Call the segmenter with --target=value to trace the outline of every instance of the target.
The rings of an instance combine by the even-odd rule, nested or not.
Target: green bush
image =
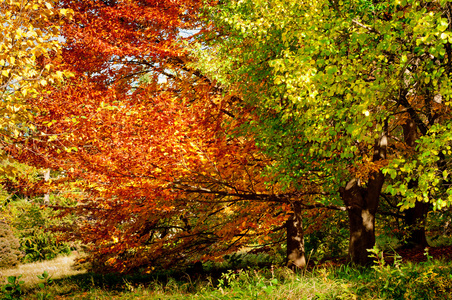
[[[0,219],[0,268],[8,268],[13,267],[19,264],[21,257],[21,253],[19,250],[20,246],[19,239],[15,237],[13,232],[8,224]]]
[[[19,231],[20,243],[20,248],[25,255],[23,261],[26,262],[32,262],[52,259],[53,258],[60,254],[70,254],[71,250],[67,243],[58,241],[56,234],[49,229],[49,223],[48,219],[51,217],[47,210],[33,204],[29,204],[23,207],[23,212],[16,220]]]
[[[69,255],[71,252],[71,250],[67,243],[61,242],[58,241],[53,233],[44,231],[44,230],[38,228],[28,232],[27,235],[23,236],[21,240],[21,245],[20,249],[23,251],[24,255],[23,261],[27,263],[32,262],[52,259],[61,254]]]
[[[11,202],[8,206],[9,212],[11,216],[11,224],[16,230],[16,234],[20,241],[20,249],[24,255],[22,261],[26,263],[38,261],[48,260],[53,258],[60,254],[70,254],[71,249],[68,243],[59,241],[56,233],[51,230],[51,226],[57,226],[57,224],[52,224],[54,212],[49,209],[24,200]]]
[[[386,266],[379,264],[374,267],[377,275],[376,279],[373,283],[376,291],[382,297],[390,299],[452,299],[452,278],[450,274],[451,268],[444,268],[444,266],[439,266],[434,262],[428,262],[423,264],[401,264],[395,263],[394,266]]]
[[[452,268],[450,264],[445,264],[440,261],[433,261],[431,256],[428,255],[428,250],[424,253],[429,261],[415,264],[411,263],[402,263],[399,256],[394,254],[394,264],[387,264],[381,250],[375,248],[371,250],[376,260],[371,272],[367,273],[364,285],[358,288],[361,292],[385,299],[452,299],[452,276],[451,274]],[[363,294],[363,299],[367,299]]]

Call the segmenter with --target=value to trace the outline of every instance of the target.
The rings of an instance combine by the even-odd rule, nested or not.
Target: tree
[[[226,88],[240,94],[249,107],[253,107],[259,119],[245,130],[252,132],[260,148],[277,163],[271,164],[273,178],[288,187],[298,189],[314,183],[324,195],[316,198],[317,203],[326,204],[345,205],[349,216],[350,234],[349,254],[352,262],[366,265],[369,261],[367,250],[375,244],[374,222],[382,191],[397,197],[400,210],[415,209],[429,203],[435,210],[450,206],[451,192],[449,181],[451,150],[450,120],[451,8],[449,2],[437,1],[430,2],[416,1],[321,1],[301,2],[278,0],[262,1],[226,1],[206,11],[218,35],[209,37],[209,52],[197,51],[201,61],[199,68],[208,77],[222,83]],[[411,221],[413,226],[425,217],[425,208]]]
[[[196,29],[200,23],[197,15],[191,14],[198,3],[166,1],[149,2],[135,1],[100,2],[96,1],[64,1],[61,5],[74,11],[74,21],[64,25],[63,30],[66,42],[63,60],[77,76],[35,103],[40,109],[34,120],[37,129],[32,137],[24,140],[21,148],[9,148],[14,157],[40,167],[63,171],[65,182],[72,182],[69,187],[80,204],[74,208],[81,218],[70,233],[91,247],[92,261],[103,262],[102,270],[129,271],[143,266],[149,269],[157,265],[181,265],[199,260],[220,257],[250,244],[255,246],[284,242],[280,229],[287,229],[287,253],[290,264],[300,267],[305,264],[303,239],[299,238],[305,226],[299,217],[300,207],[321,208],[326,205],[293,202],[298,198],[318,193],[314,183],[295,192],[291,189],[282,190],[279,184],[262,175],[272,162],[257,148],[252,134],[234,134],[245,124],[257,118],[251,109],[242,107],[241,100],[192,67],[193,62],[185,44],[194,37],[183,38],[178,32],[182,29]],[[155,10],[166,12],[156,16]],[[345,208],[329,205],[337,210]]]
[[[65,61],[77,71],[86,75],[92,80],[106,86],[119,80],[129,82],[147,74],[164,74],[168,60],[177,58],[184,54],[184,40],[182,36],[185,31],[189,37],[199,24],[197,13],[202,1],[197,0],[155,1],[157,0],[145,1],[141,0],[129,1],[116,0],[112,1],[96,1],[60,0],[59,6],[70,9],[74,12],[72,21],[65,24],[62,29],[66,40],[65,49]]]
[[[74,180],[77,188],[85,193],[76,193],[79,204],[75,209],[82,217],[75,232],[79,238],[92,247],[93,261],[107,262],[101,267],[104,271],[110,269],[125,271],[144,266],[173,265],[176,261],[180,265],[207,258],[217,258],[251,243],[269,243],[273,237],[277,243],[279,234],[271,232],[286,221],[290,193],[283,196],[272,194],[278,186],[268,187],[260,174],[269,161],[255,150],[254,141],[229,137],[221,126],[232,126],[240,119],[232,119],[222,112],[226,107],[201,99],[191,100],[171,97],[166,92],[155,96],[155,90],[151,84],[128,94],[115,93],[114,89],[97,91],[96,86],[72,87],[59,91],[39,104],[43,113],[35,117],[36,125],[43,138],[28,139],[21,156],[18,152],[15,157],[42,167],[65,170],[66,181]],[[198,90],[197,97],[204,95]],[[67,119],[68,114],[76,120]]]
[[[0,1],[0,30],[1,34],[0,51],[0,109],[1,117],[0,130],[2,149],[0,153],[2,159],[6,158],[3,148],[12,143],[12,138],[25,134],[34,127],[30,124],[34,111],[32,101],[45,91],[47,86],[61,82],[68,73],[55,67],[61,58],[61,46],[58,38],[60,22],[66,17],[70,17],[70,12],[66,9],[55,9],[52,1],[35,0],[29,1]],[[15,169],[9,164],[2,164],[1,170],[2,174],[10,174]]]
[[[35,104],[40,110],[33,120],[37,129],[31,138],[24,139],[20,148],[9,148],[15,158],[41,167],[64,171],[65,181],[78,188],[74,196],[80,201],[76,209],[81,215],[76,230],[70,232],[91,246],[92,260],[107,263],[101,268],[127,271],[143,266],[149,269],[157,265],[182,264],[211,257],[215,258],[238,249],[243,245],[274,235],[272,231],[287,220],[285,201],[268,192],[278,187],[268,187],[259,173],[269,161],[256,151],[252,138],[242,139],[230,137],[226,134],[242,122],[247,112],[231,105],[232,100],[221,96],[217,88],[190,69],[178,31],[182,28],[196,28],[196,18],[186,14],[194,7],[187,2],[159,1],[154,3],[137,1],[118,2],[68,1],[60,5],[74,10],[74,22],[66,23],[63,31],[67,43],[63,58],[65,63],[72,66],[76,78],[38,99]],[[107,44],[103,34],[105,30],[112,33]],[[167,77],[167,83],[162,83],[160,75]],[[154,13],[163,9],[163,16]],[[180,4],[186,5],[187,9],[180,8]],[[269,203],[266,197],[274,197]]]

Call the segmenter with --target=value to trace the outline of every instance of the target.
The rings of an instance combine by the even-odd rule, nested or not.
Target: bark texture
[[[426,238],[425,229],[425,225],[427,214],[429,210],[429,203],[420,202],[416,202],[414,207],[409,209],[405,211],[405,216],[404,221],[407,228],[408,234],[404,248],[412,249],[415,248],[424,248],[429,246]]]
[[[293,213],[287,221],[286,223],[287,231],[287,266],[294,269],[299,268],[303,268],[306,264],[304,237],[302,218],[302,208],[299,202],[293,202],[292,207]]]
[[[375,171],[370,174],[366,187],[360,185],[358,179],[352,179],[345,187],[340,189],[340,193],[343,201],[347,208],[349,220],[350,235],[349,242],[349,260],[353,263],[359,265],[368,265],[371,261],[368,250],[373,248],[375,244],[375,215],[377,211],[379,203],[379,199],[384,181],[384,174],[380,171]],[[387,137],[383,136],[375,145],[374,150],[373,161],[381,160],[386,158]]]
[[[406,210],[405,213],[404,222],[407,229],[407,236],[405,242],[404,248],[424,248],[428,246],[428,244],[425,233],[425,224],[427,215],[429,208],[429,204],[422,202],[416,202],[414,207]],[[403,128],[404,140],[407,147],[414,149],[416,145],[416,140],[418,136],[417,128],[415,122],[410,119],[401,127]],[[418,184],[417,179],[409,181],[408,188],[415,188]]]

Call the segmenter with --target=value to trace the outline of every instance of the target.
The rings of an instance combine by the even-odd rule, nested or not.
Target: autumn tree
[[[289,263],[298,267],[304,267],[303,208],[330,208],[346,210],[335,194],[332,159],[305,156],[300,159],[300,150],[306,143],[302,136],[316,137],[299,126],[298,113],[286,115],[285,99],[280,97],[280,106],[272,104],[273,91],[269,95],[266,76],[272,73],[261,64],[264,76],[255,80],[261,84],[251,84],[253,71],[245,76],[248,90],[242,90],[234,85],[244,73],[235,71],[237,65],[247,67],[254,61],[251,56],[242,65],[233,60],[247,54],[248,48],[235,47],[230,53],[233,64],[221,64],[234,72],[218,71],[218,77],[213,76],[209,66],[197,69],[186,47],[199,33],[194,34],[202,24],[196,13],[200,3],[183,1],[62,1],[58,5],[63,9],[74,10],[73,20],[65,23],[61,31],[66,41],[62,63],[77,75],[63,87],[54,88],[34,103],[40,109],[34,120],[36,128],[21,144],[24,148],[9,148],[14,157],[41,167],[60,170],[79,204],[75,209],[81,217],[70,233],[91,246],[91,260],[104,262],[103,269],[127,271],[144,266],[149,268],[217,257],[236,250],[244,245],[280,242],[283,237],[278,230],[285,225]],[[356,172],[363,182],[380,167],[381,156],[376,155],[374,161],[368,157]],[[347,175],[351,166],[343,160],[339,171]],[[312,152],[323,151],[318,142],[310,141]],[[249,90],[259,96],[249,103]],[[317,195],[325,201],[312,202]],[[299,169],[300,164],[313,170]],[[296,143],[293,149],[287,148],[290,143]],[[274,170],[262,176],[269,167]],[[255,54],[266,55],[264,50]],[[247,47],[254,45],[246,40]],[[231,38],[226,41],[242,41]],[[262,125],[264,120],[270,129]],[[341,153],[339,147],[334,152]]]
[[[210,41],[208,53],[203,46],[195,50],[202,62],[197,66],[207,77],[217,80],[226,88],[240,94],[249,107],[253,107],[259,119],[245,129],[253,134],[259,147],[276,162],[271,165],[272,178],[290,188],[298,189],[314,184],[321,189],[316,203],[342,205],[347,208],[350,230],[349,254],[352,262],[366,265],[369,261],[367,250],[375,245],[375,218],[382,192],[394,197],[401,211],[406,211],[407,223],[418,230],[429,207],[439,210],[450,206],[451,192],[449,180],[451,151],[450,118],[451,74],[451,7],[449,2],[441,1],[357,1],[314,1],[308,2],[277,0],[263,1],[226,1],[204,12],[217,30],[205,41]],[[412,233],[414,243],[422,244],[422,230]]]
[[[65,18],[70,18],[70,12],[66,9],[55,9],[53,1],[34,0],[30,1],[6,1],[0,1],[0,87],[1,139],[2,149],[0,155],[3,160],[7,158],[3,149],[11,143],[13,138],[22,135],[33,128],[31,121],[34,111],[32,101],[45,92],[48,85],[55,84],[62,81],[69,74],[62,70],[57,70],[55,64],[61,63],[61,46],[58,38],[60,22]],[[3,174],[11,174],[14,170],[10,164],[2,164],[1,170]]]
[[[73,10],[73,20],[65,24],[62,32],[66,42],[63,61],[76,76],[63,87],[57,87],[34,103],[39,110],[34,119],[35,130],[31,137],[23,140],[20,148],[10,147],[11,153],[17,158],[40,167],[61,170],[65,182],[71,182],[70,188],[79,203],[75,210],[81,218],[70,233],[84,241],[91,249],[91,260],[104,263],[103,270],[129,271],[141,267],[151,269],[156,266],[188,263],[194,261],[220,257],[251,243],[260,244],[279,242],[284,236],[277,230],[288,220],[292,193],[280,193],[278,185],[268,186],[261,172],[269,163],[269,159],[258,151],[251,136],[237,137],[229,135],[251,117],[248,110],[234,104],[234,98],[224,94],[220,87],[192,68],[186,48],[189,37],[184,37],[179,31],[197,29],[200,23],[193,13],[199,3],[171,1],[63,1],[58,4],[63,8]]]

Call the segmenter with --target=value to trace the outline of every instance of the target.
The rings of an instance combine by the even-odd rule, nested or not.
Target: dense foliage
[[[61,68],[61,44],[58,38],[60,31],[60,25],[63,19],[70,17],[70,12],[64,9],[59,10],[53,7],[54,1],[32,0],[27,2],[22,1],[2,0],[0,4],[0,97],[1,130],[0,132],[2,149],[0,153],[3,160],[7,158],[3,148],[11,144],[14,138],[26,133],[33,128],[31,121],[35,107],[27,100],[39,98],[46,91],[46,87],[57,84],[70,74]],[[2,164],[0,168],[3,173],[12,174],[15,170],[11,164]]]
[[[440,210],[450,206],[452,191],[449,180],[451,153],[450,69],[451,63],[451,7],[448,1],[322,1],[300,2],[276,1],[227,1],[206,11],[221,34],[210,38],[211,51],[198,50],[201,70],[242,96],[247,104],[255,109],[260,118],[244,130],[255,132],[255,138],[261,149],[275,160],[271,172],[279,182],[298,189],[310,186],[325,195],[315,198],[321,203],[344,204],[350,216],[350,254],[353,261],[363,263],[369,260],[361,254],[374,245],[374,220],[381,196],[386,196],[405,213],[407,223],[419,231],[410,233],[414,244],[426,245],[420,231],[428,209]]]
[[[58,203],[49,205],[67,215],[76,214],[78,218],[62,227],[68,238],[81,240],[87,247],[92,262],[103,271],[150,271],[159,266],[183,265],[222,257],[238,250],[285,244],[288,265],[303,268],[306,264],[304,236],[309,233],[308,246],[319,250],[326,234],[330,241],[349,233],[349,257],[352,262],[364,265],[370,262],[368,250],[375,245],[375,219],[378,212],[403,220],[407,246],[426,246],[425,223],[428,212],[434,210],[446,219],[452,192],[449,179],[451,154],[450,81],[452,46],[452,9],[449,2],[439,1],[336,1],[236,0],[215,2],[191,0],[161,1],[94,1],[63,0],[50,3],[36,0],[30,7],[9,0],[3,4],[43,16],[39,32],[32,23],[26,37],[53,34],[37,41],[52,49],[33,54],[26,66],[42,72],[21,82],[25,75],[10,75],[16,68],[8,69],[23,57],[22,50],[7,53],[3,71],[5,102],[17,100],[27,117],[17,120],[6,116],[8,124],[22,131],[7,131],[4,147],[12,157],[29,164],[58,172],[58,179],[42,183],[44,193],[58,192],[77,204]],[[20,37],[24,29],[19,25],[12,30]],[[61,82],[65,73],[74,75]]]
[[[44,97],[32,101],[40,110],[33,120],[37,129],[34,135],[23,137],[18,148],[10,148],[15,157],[41,167],[64,170],[61,180],[73,184],[64,186],[55,185],[54,189],[71,191],[78,204],[73,210],[79,213],[80,219],[66,232],[88,245],[97,266],[105,271],[110,269],[128,271],[141,267],[152,269],[156,266],[191,263],[198,260],[217,259],[248,244],[280,242],[283,236],[279,228],[287,218],[288,205],[271,205],[285,200],[272,196],[278,185],[269,188],[260,175],[268,160],[258,152],[251,137],[237,139],[228,134],[248,119],[249,111],[233,106],[231,97],[224,97],[215,85],[190,69],[182,42],[174,27],[197,28],[196,15],[188,15],[173,2],[143,5],[139,3],[105,4],[69,2],[76,23],[68,22],[62,31],[67,37],[67,46],[63,59],[74,67],[70,70],[78,76]],[[107,21],[118,28],[116,37],[109,42],[117,45],[129,43],[120,49],[104,44],[95,36]],[[164,18],[151,12],[167,6],[168,15]],[[153,24],[146,36],[141,30],[143,24]],[[94,17],[85,13],[87,7],[98,12]],[[147,19],[135,19],[138,8]],[[124,22],[124,17],[137,22],[136,27]],[[93,58],[91,64],[79,59],[88,55]],[[94,73],[85,72],[88,65]],[[166,76],[166,83],[158,76]],[[101,76],[105,70],[110,75]],[[80,44],[89,42],[89,47]],[[163,36],[158,40],[154,35]]]

